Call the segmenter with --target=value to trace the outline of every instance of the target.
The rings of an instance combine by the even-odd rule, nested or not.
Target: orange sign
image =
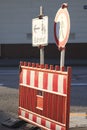
[[[43,96],[37,95],[37,108],[43,110]]]

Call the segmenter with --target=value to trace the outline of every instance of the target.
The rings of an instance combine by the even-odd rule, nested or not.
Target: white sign
[[[48,17],[46,16],[45,15],[42,19],[36,18],[32,20],[32,45],[35,46],[41,46],[39,45],[44,46],[48,45]]]

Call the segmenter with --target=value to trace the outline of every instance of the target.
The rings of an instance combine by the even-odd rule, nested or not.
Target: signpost
[[[54,35],[56,43],[56,44],[61,52],[61,53],[60,68],[64,67],[64,63],[65,51],[65,46],[68,40],[70,31],[70,19],[69,14],[67,9],[68,5],[65,3],[63,3],[61,7],[56,14],[54,21]]]
[[[32,40],[32,44],[35,48],[36,46],[40,48],[40,64],[44,64],[44,46],[47,46],[48,44],[48,16],[43,16],[42,9],[42,5],[40,8],[40,13],[39,17],[32,20],[32,33],[33,35]]]
[[[60,67],[56,66],[55,66],[54,70],[51,64],[50,69],[43,65],[38,66],[38,64],[33,63],[33,64],[25,62],[20,62],[20,73],[19,77],[20,81],[19,86],[20,84],[19,105],[19,111],[18,109],[19,118],[31,123],[36,126],[40,127],[45,130],[69,130],[69,122],[70,102],[70,93],[71,73],[71,68],[69,67],[68,66],[67,71],[60,70],[59,72],[58,68]],[[61,51],[61,65],[63,68],[64,64],[64,61],[65,45],[68,39],[69,34],[70,26],[68,27],[68,23],[70,25],[69,16],[67,12],[67,4],[63,4],[61,8],[56,15],[55,20],[54,27],[54,31],[56,43],[58,47]],[[42,12],[42,7],[40,7],[40,14],[39,18],[33,20],[33,46],[38,46],[40,49],[40,64],[44,64],[44,46],[47,45],[47,42],[43,41],[48,39],[46,33],[46,37],[44,40],[43,37],[45,36],[45,32],[48,26],[47,24],[46,27],[44,22],[43,24],[43,20],[44,18]]]

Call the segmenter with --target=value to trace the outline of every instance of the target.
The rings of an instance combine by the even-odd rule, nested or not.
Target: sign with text
[[[48,17],[46,16],[45,15],[42,19],[36,18],[32,20],[32,45],[35,46],[44,46],[48,45]]]

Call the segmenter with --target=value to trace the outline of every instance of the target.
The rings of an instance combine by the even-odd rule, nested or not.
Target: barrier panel
[[[41,65],[32,63],[24,62],[20,62],[20,66],[19,85],[19,107],[18,112],[19,118],[20,118],[26,121],[42,128],[42,129],[49,130],[68,130],[69,128],[69,122],[70,104],[70,92],[71,74],[71,67],[68,67],[67,70],[64,70],[64,67],[62,70],[58,70],[59,67],[57,66],[53,67],[52,65],[48,66],[49,65]]]

